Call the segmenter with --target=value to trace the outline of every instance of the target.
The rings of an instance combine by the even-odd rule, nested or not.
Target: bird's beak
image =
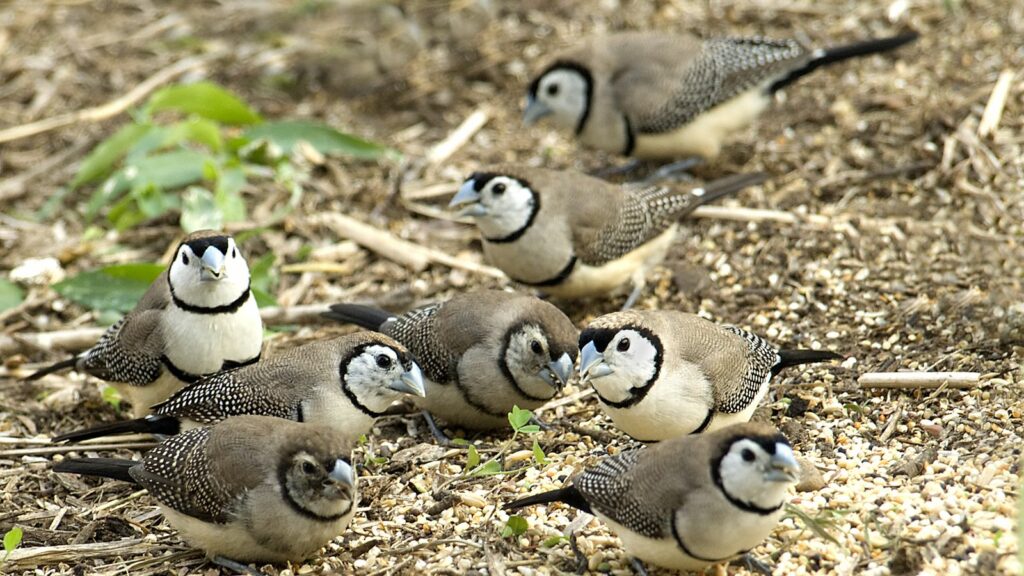
[[[787,445],[782,443],[777,443],[775,453],[771,458],[768,469],[765,474],[765,480],[771,482],[785,482],[789,483],[797,481],[800,471],[800,465],[796,460],[791,448]]]
[[[223,278],[224,274],[224,255],[216,248],[212,247],[208,247],[201,258],[202,269],[201,270],[201,280],[208,281],[219,280]]]
[[[551,362],[541,371],[541,378],[550,385],[557,390],[562,389],[567,383],[571,375],[573,367],[573,361],[567,352],[562,354],[558,359]]]
[[[475,188],[475,180],[469,178],[460,188],[457,194],[453,197],[448,206],[450,208],[466,205],[463,209],[458,212],[459,216],[479,217],[487,214],[487,210],[480,202],[481,197],[479,192]]]
[[[412,363],[412,367],[398,378],[390,384],[389,388],[400,393],[409,394],[421,397],[425,397],[425,389],[421,370],[416,363]]]
[[[350,465],[342,459],[337,459],[333,468],[328,475],[330,479],[339,484],[350,486],[354,485],[354,478],[353,471]]]
[[[552,114],[552,110],[547,105],[531,96],[528,96],[523,115],[523,121],[524,125],[529,126],[535,123],[541,119]]]
[[[581,350],[580,355],[580,377],[583,382],[603,377],[612,373],[612,369],[604,361],[604,357],[603,353],[597,351],[596,347],[592,341],[586,344]]]

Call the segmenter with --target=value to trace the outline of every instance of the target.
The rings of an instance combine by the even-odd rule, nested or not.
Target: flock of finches
[[[581,333],[556,305],[523,292],[473,291],[396,316],[375,308],[349,304],[332,305],[329,317],[368,329],[261,358],[262,328],[246,261],[232,237],[211,230],[190,234],[177,248],[173,261],[132,310],[87,351],[28,378],[71,368],[111,383],[132,406],[135,419],[62,434],[56,442],[129,432],[152,433],[166,439],[138,461],[102,458],[64,459],[53,470],[133,482],[146,489],[184,539],[230,570],[254,572],[246,563],[298,561],[310,557],[345,530],[356,510],[358,476],[349,458],[353,445],[396,401],[409,400],[421,410],[441,444],[450,442],[434,421],[473,430],[502,428],[513,405],[534,410],[552,399],[574,375],[594,388],[603,413],[624,433],[649,445],[612,455],[558,489],[507,503],[505,509],[560,502],[598,516],[618,537],[638,572],[646,564],[692,570],[744,556],[749,565],[765,568],[747,554],[775,528],[800,468],[789,443],[773,426],[748,422],[774,375],[786,367],[843,358],[831,351],[779,349],[753,333],[673,310],[628,310],[644,287],[644,277],[672,245],[679,220],[700,205],[764,181],[764,174],[733,175],[702,185],[614,184],[578,173],[505,164],[471,174],[450,203],[479,227],[486,258],[515,282],[561,300],[600,297],[633,285],[625,310],[596,318]],[[593,37],[554,57],[528,87],[525,123],[549,120],[585,145],[647,160],[715,156],[731,133],[751,123],[771,102],[773,93],[822,65],[897,48],[917,37],[912,33],[812,51],[795,41],[755,37],[702,39],[674,33],[632,32]]]

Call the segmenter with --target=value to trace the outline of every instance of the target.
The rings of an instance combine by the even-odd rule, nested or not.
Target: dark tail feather
[[[142,418],[101,425],[86,429],[71,432],[54,437],[52,442],[84,441],[88,439],[111,435],[131,433],[145,433],[169,435],[177,434],[180,430],[180,423],[178,419],[171,416],[153,415]]]
[[[326,318],[342,322],[354,324],[363,328],[376,331],[380,330],[383,323],[393,316],[391,313],[374,307],[354,304],[336,304],[330,306],[330,311],[322,314]]]
[[[502,507],[506,510],[516,510],[525,507],[540,504],[545,504],[555,502],[561,502],[588,513],[592,513],[591,507],[584,499],[582,495],[573,485],[560,489],[546,492],[526,497],[512,502],[507,503]]]
[[[704,192],[698,199],[687,207],[686,212],[679,215],[680,217],[690,213],[698,207],[712,202],[740,191],[748,187],[760,184],[767,180],[767,174],[763,172],[755,172],[751,173],[736,174],[714,180],[705,184],[703,188]]]
[[[817,53],[804,67],[791,71],[788,75],[772,84],[769,89],[770,94],[792,83],[820,67],[852,58],[891,50],[916,40],[919,35],[915,32],[909,32],[895,36],[868,40],[847,45],[826,49]]]
[[[772,374],[773,376],[786,367],[831,360],[841,360],[845,359],[843,356],[834,352],[821,350],[779,350],[780,362],[772,368]]]
[[[58,362],[50,366],[41,369],[23,379],[24,382],[37,380],[47,375],[71,368],[75,367],[79,359],[80,358],[76,356],[66,360]]]
[[[129,470],[141,462],[130,460],[107,458],[82,458],[78,459],[66,459],[54,465],[53,470],[60,473],[70,473],[82,475],[109,478],[138,484],[130,474]]]

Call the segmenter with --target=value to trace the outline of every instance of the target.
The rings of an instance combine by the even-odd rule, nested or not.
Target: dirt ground
[[[412,1],[196,2],[16,0],[0,6],[0,130],[106,103],[121,96],[154,73],[187,57],[227,51],[184,79],[209,78],[237,92],[268,118],[311,117],[390,145],[404,153],[405,163],[367,163],[332,158],[309,184],[301,207],[283,224],[248,237],[243,247],[251,260],[272,250],[279,268],[340,240],[309,218],[321,212],[341,212],[405,238],[473,261],[481,258],[471,227],[410,212],[401,200],[446,190],[474,169],[504,160],[589,170],[622,160],[582,149],[545,127],[525,130],[518,121],[525,84],[548,50],[598,30],[641,29],[796,37],[816,47],[914,28],[922,34],[916,45],[820,71],[791,87],[756,127],[739,135],[721,159],[696,170],[701,179],[754,169],[770,173],[769,182],[723,205],[774,210],[796,217],[789,222],[694,218],[638,306],[686,310],[750,329],[783,346],[832,348],[849,359],[782,373],[758,417],[774,421],[821,474],[821,488],[795,494],[792,501],[830,535],[827,539],[791,515],[755,553],[781,574],[1019,574],[1016,531],[1024,426],[1024,194],[1024,4],[1002,0],[786,1]],[[519,537],[503,537],[500,504],[521,494],[559,486],[571,474],[630,443],[601,416],[594,398],[570,386],[563,401],[541,414],[555,428],[537,437],[550,460],[506,476],[453,480],[466,466],[466,452],[437,448],[419,418],[386,417],[365,448],[361,510],[347,533],[306,564],[264,568],[268,574],[544,574],[574,571],[573,553],[559,536],[576,515],[563,507],[526,511],[529,529]],[[22,526],[25,539],[0,574],[219,574],[170,530],[149,496],[122,484],[56,476],[48,470],[53,459],[75,454],[138,457],[139,437],[112,450],[47,451],[50,434],[120,417],[100,396],[96,382],[66,374],[27,384],[15,380],[35,365],[68,353],[25,346],[5,350],[0,389],[0,532]],[[68,195],[52,220],[35,222],[31,215],[68,182],[78,163],[95,144],[127,121],[125,114],[100,122],[85,121],[0,145],[0,270],[5,274],[29,257],[57,256],[68,275],[112,262],[157,261],[180,232],[173,217],[82,241],[88,226],[79,209],[89,190]],[[341,273],[281,273],[276,295],[283,306],[367,299],[396,309],[505,281],[435,264],[420,274],[345,241],[332,254]],[[93,314],[36,285],[22,306],[0,314],[4,336],[96,326]],[[902,369],[978,372],[981,385],[969,390],[878,390],[857,385],[861,373]],[[595,520],[576,531],[591,571],[625,574],[630,570],[616,538]],[[488,123],[443,163],[423,161],[427,151],[478,110]],[[1015,73],[998,129],[981,138],[977,127],[1001,71]],[[284,347],[348,328],[314,324],[273,336],[270,347]],[[578,324],[622,306],[622,297],[564,306]],[[276,204],[287,194],[269,184],[244,190],[250,206]],[[485,458],[507,442],[510,431],[472,437]],[[445,195],[414,202],[442,213]],[[530,449],[531,439],[517,439],[509,453]]]

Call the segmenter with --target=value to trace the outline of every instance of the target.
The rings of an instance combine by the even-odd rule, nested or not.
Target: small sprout
[[[532,434],[540,432],[540,427],[535,424],[530,424],[522,427],[518,429],[518,432],[528,434]]]
[[[366,434],[361,434],[359,437],[357,442],[359,447],[361,447],[366,446],[368,442],[368,438]]]
[[[22,528],[15,526],[5,533],[3,540],[5,554],[3,560],[6,561],[9,556],[20,544],[22,540],[23,534]]]
[[[121,397],[118,391],[112,386],[105,386],[102,390],[101,395],[102,399],[113,407],[116,411],[120,411]]]
[[[519,408],[518,406],[513,406],[512,410],[508,415],[508,419],[514,431],[519,432],[528,424],[533,415],[531,411]]]
[[[519,536],[525,533],[529,526],[526,519],[518,515],[514,515],[509,517],[505,525],[502,530],[501,535],[504,539],[513,536]]]
[[[534,439],[532,449],[535,461],[540,465],[545,465],[548,461],[545,453],[541,447],[536,439]]]
[[[552,536],[544,540],[541,544],[542,547],[547,548],[551,548],[558,545],[563,542],[567,542],[569,538],[563,535],[555,535],[557,536]]]
[[[503,472],[501,465],[497,460],[490,460],[473,469],[469,474],[471,476],[487,476],[499,474]]]
[[[478,466],[480,462],[480,457],[478,452],[476,448],[471,444],[467,444],[468,450],[467,463],[467,467],[472,469]]]

